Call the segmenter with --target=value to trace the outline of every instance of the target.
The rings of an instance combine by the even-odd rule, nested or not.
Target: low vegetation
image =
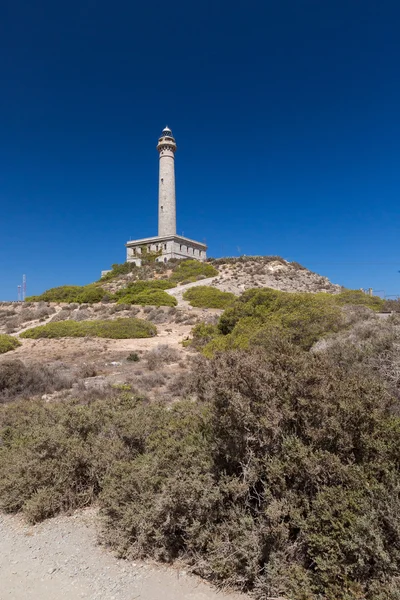
[[[17,402],[0,407],[0,505],[5,511],[23,511],[31,523],[96,501],[100,505],[103,522],[103,540],[121,556],[152,557],[169,562],[181,558],[204,577],[251,591],[257,598],[282,597],[297,600],[361,600],[393,600],[398,597],[398,567],[400,559],[400,532],[399,465],[400,423],[397,399],[386,385],[381,371],[371,369],[371,357],[383,353],[382,340],[375,344],[372,319],[368,347],[362,341],[366,333],[355,330],[351,350],[348,339],[337,338],[337,344],[312,353],[271,332],[256,349],[222,352],[212,360],[198,359],[185,390],[198,401],[183,401],[170,405],[147,402],[126,389],[117,390],[110,409],[110,399],[72,400],[54,404],[41,401]],[[399,341],[398,321],[386,323],[385,353]],[[167,348],[161,347],[149,359],[176,360]]]
[[[31,296],[26,298],[26,302],[55,302],[78,303],[90,303],[88,304],[99,302],[104,298],[110,296],[106,290],[94,284],[92,284],[85,286],[62,286],[49,289],[39,296]]]
[[[219,289],[209,286],[199,286],[190,288],[184,292],[183,299],[189,302],[191,306],[202,308],[225,308],[231,304],[236,298],[234,294],[227,292],[220,291]]]
[[[0,354],[2,354],[11,351],[15,349],[21,345],[19,341],[16,338],[6,334],[0,334]]]
[[[218,270],[209,263],[189,259],[179,261],[170,277],[170,281],[176,283],[187,283],[196,281],[203,278],[212,277],[218,275]]]
[[[164,291],[165,290],[175,287],[175,284],[167,280],[158,279],[160,280],[135,281],[124,288],[118,291],[115,295],[119,304],[149,305],[156,306],[176,306],[177,302],[175,298]]]
[[[199,323],[194,327],[192,345],[207,355],[195,354],[176,379],[170,378],[183,356],[175,349],[163,344],[146,353],[122,356],[131,377],[114,386],[108,396],[76,390],[76,395],[55,403],[31,397],[42,393],[46,379],[53,390],[68,385],[54,368],[42,376],[17,361],[0,365],[0,392],[5,398],[30,397],[0,405],[0,508],[10,512],[22,511],[31,523],[96,502],[100,509],[103,527],[102,540],[120,556],[187,562],[188,568],[217,583],[230,585],[252,594],[256,599],[283,598],[290,600],[400,600],[400,530],[400,317],[396,314],[383,319],[375,314],[382,306],[378,300],[349,290],[337,295],[280,292],[272,289],[250,289],[231,302],[216,323]],[[85,322],[63,321],[31,329],[21,337],[58,337],[68,335],[91,335]],[[136,319],[88,322],[93,330],[127,332],[129,320],[155,336],[155,325]],[[164,283],[154,289],[141,283],[134,293],[164,293]],[[177,309],[145,308],[143,312],[167,317]],[[136,335],[108,335],[103,337],[141,337]],[[85,375],[90,377],[91,368],[88,364]]]
[[[50,393],[56,390],[60,390],[66,388],[70,388],[74,382],[74,378],[69,373],[63,373],[59,366],[51,366],[34,364],[27,366],[20,360],[13,360],[9,359],[0,363],[0,402],[4,402],[19,397],[29,398],[38,394]]]
[[[258,343],[266,332],[274,329],[293,343],[305,349],[309,349],[321,337],[334,334],[348,326],[348,320],[343,309],[346,305],[354,305],[379,310],[382,305],[382,300],[359,292],[348,291],[334,295],[323,293],[290,293],[266,288],[261,289],[252,289],[245,292],[230,305],[221,316],[217,328],[213,330],[213,339],[205,346],[204,351],[207,356],[211,356],[217,351],[230,349],[245,348]],[[199,338],[199,329],[194,335]]]
[[[29,329],[22,333],[20,337],[33,339],[44,338],[85,337],[98,337],[116,339],[147,338],[155,336],[157,332],[156,326],[145,320],[134,318],[122,318],[113,320],[75,321],[61,321],[47,324]]]
[[[371,296],[367,294],[360,290],[354,290],[344,289],[341,293],[335,296],[336,302],[341,305],[360,305],[365,306],[375,311],[380,311],[383,309],[385,302],[383,299],[377,296]]]

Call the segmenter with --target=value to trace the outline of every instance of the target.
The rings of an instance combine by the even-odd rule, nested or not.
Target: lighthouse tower
[[[159,183],[158,206],[158,236],[172,235],[176,235],[176,203],[175,180],[175,153],[177,146],[171,130],[167,127],[165,127],[158,142],[157,149],[159,153]]]
[[[205,244],[177,234],[176,219],[175,165],[175,154],[177,146],[171,130],[166,126],[162,132],[157,145],[159,156],[158,216],[158,236],[128,241],[126,245],[127,251],[127,262],[134,262],[140,266],[145,254],[149,252],[159,253],[155,260],[165,262],[172,258],[189,258],[204,261],[206,257],[207,246]]]

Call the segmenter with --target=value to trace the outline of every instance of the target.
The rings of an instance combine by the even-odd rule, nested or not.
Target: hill
[[[250,592],[255,598],[278,597],[288,600],[388,600],[399,598],[400,524],[398,447],[400,443],[400,324],[398,313],[383,314],[384,300],[331,284],[327,279],[277,257],[246,257],[197,263],[148,264],[141,268],[118,264],[107,277],[88,286],[53,288],[30,302],[0,306],[0,333],[8,335],[5,353],[0,358],[0,507],[8,512],[22,512],[30,523],[91,505],[99,505],[103,542],[120,556],[184,562],[189,569],[214,582]],[[153,306],[150,302],[171,303],[177,304]],[[393,311],[399,310],[399,302],[390,304]]]

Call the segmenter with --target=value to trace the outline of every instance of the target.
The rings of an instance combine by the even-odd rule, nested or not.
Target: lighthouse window
[[[167,249],[167,244],[164,244],[164,249]]]

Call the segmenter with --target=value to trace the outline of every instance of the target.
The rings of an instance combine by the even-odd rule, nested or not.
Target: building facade
[[[158,236],[129,241],[126,243],[127,253],[126,262],[135,262],[139,267],[146,252],[159,252],[160,256],[155,260],[166,262],[172,258],[184,259],[189,258],[204,261],[206,257],[207,246],[203,243],[176,234],[176,202],[175,179],[175,154],[177,146],[171,130],[167,126],[158,141],[157,149],[159,153],[159,182],[158,205]]]

